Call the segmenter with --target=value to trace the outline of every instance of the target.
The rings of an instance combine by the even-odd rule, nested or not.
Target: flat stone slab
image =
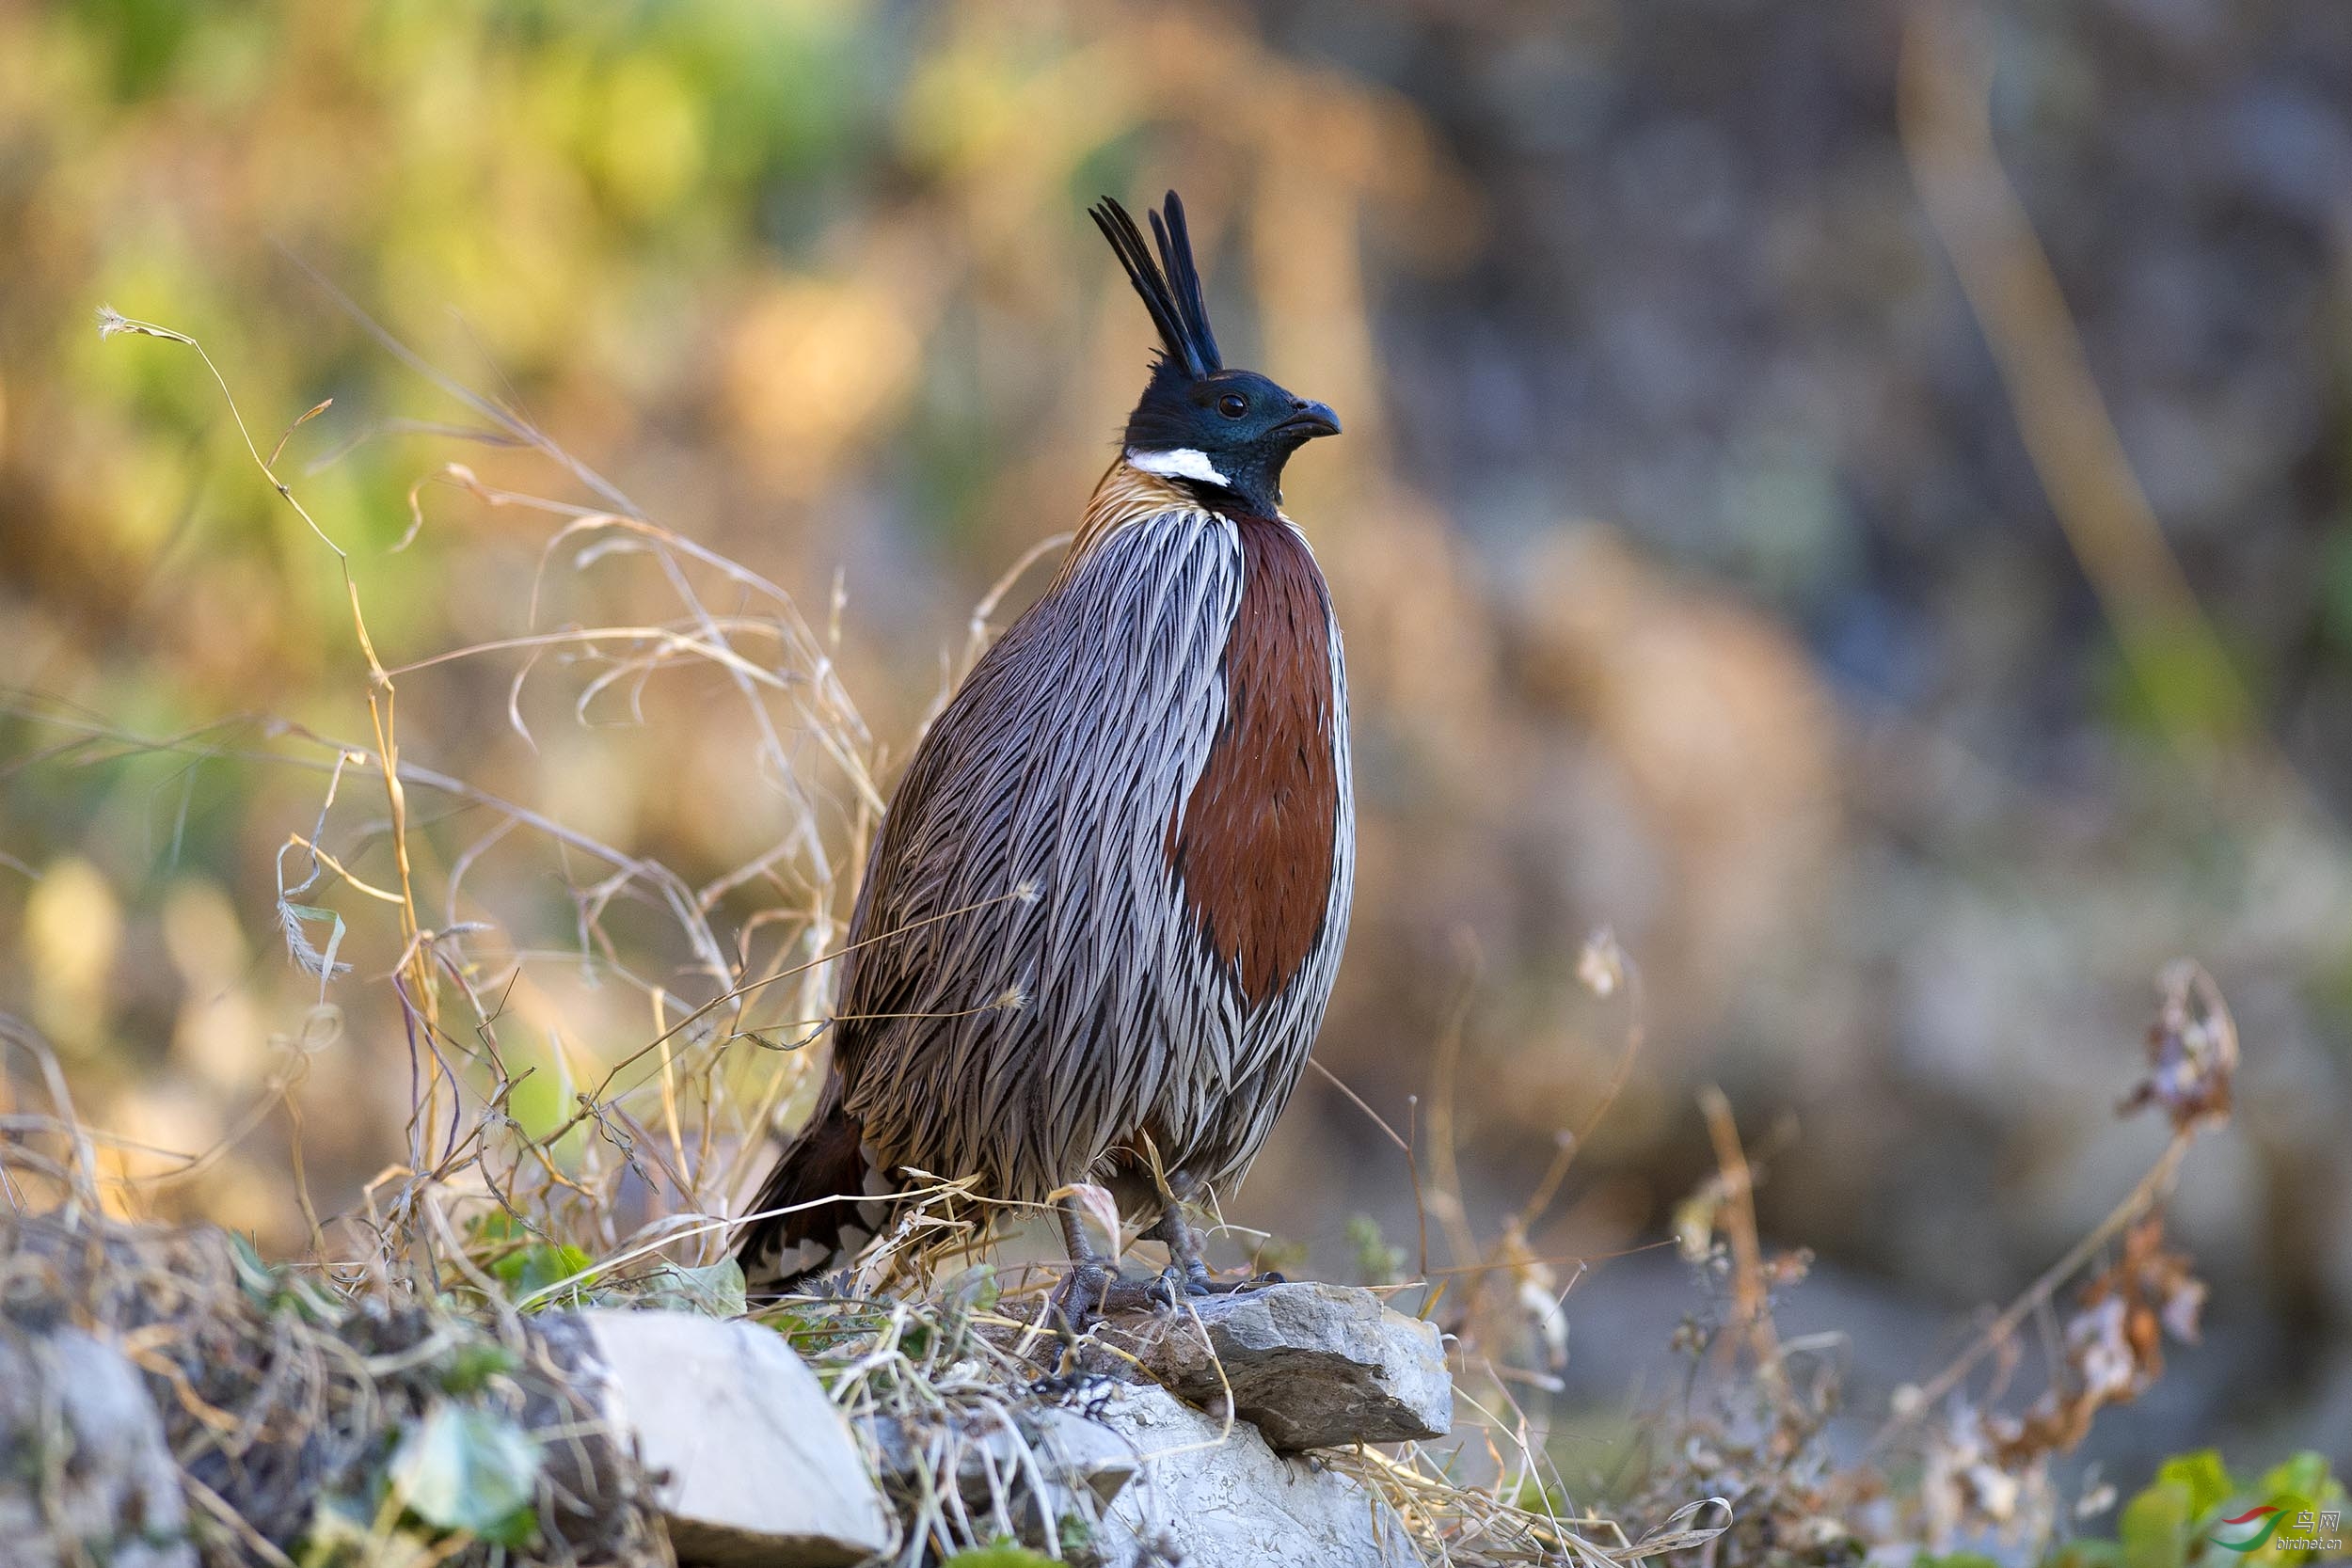
[[[1418,1568],[1423,1564],[1394,1511],[1361,1483],[1308,1457],[1279,1454],[1247,1422],[1227,1423],[1152,1385],[1123,1385],[1102,1404],[1100,1422],[1133,1445],[1142,1474],[1116,1498],[1101,1528],[1101,1560],[1115,1565],[1179,1562],[1189,1568]]]
[[[1230,1386],[1235,1415],[1255,1425],[1275,1450],[1421,1440],[1445,1435],[1451,1428],[1454,1393],[1437,1326],[1394,1311],[1369,1290],[1299,1281],[1191,1301],[1188,1310],[1109,1325],[1104,1333],[1130,1348],[1148,1371],[1185,1400],[1216,1413]]]
[[[723,1568],[848,1568],[890,1547],[896,1529],[847,1422],[809,1369],[777,1333],[761,1326],[672,1310],[591,1309],[574,1315],[587,1330],[602,1387],[602,1406],[619,1440],[633,1443],[641,1462],[654,1476],[656,1497],[680,1562]]]

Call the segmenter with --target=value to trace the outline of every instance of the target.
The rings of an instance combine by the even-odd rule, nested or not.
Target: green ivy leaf
[[[513,1372],[520,1365],[518,1356],[506,1347],[492,1340],[464,1343],[451,1354],[441,1368],[440,1383],[444,1391],[453,1395],[463,1396],[476,1392],[492,1378]]]
[[[594,1268],[594,1259],[580,1248],[567,1244],[539,1243],[523,1246],[499,1259],[489,1272],[508,1288],[509,1296],[519,1301],[568,1279],[575,1283],[557,1299],[533,1304],[539,1306],[572,1305],[561,1297],[580,1298],[592,1286],[594,1276],[580,1277]]]
[[[1054,1559],[1008,1540],[1000,1539],[984,1546],[964,1549],[946,1560],[942,1568],[1060,1568]]]
[[[2158,1470],[2156,1481],[2179,1483],[2186,1492],[2189,1517],[2199,1520],[2233,1497],[2237,1489],[2217,1451],[2210,1449],[2179,1455],[2165,1462]]]
[[[527,1545],[537,1532],[533,1496],[541,1457],[537,1442],[506,1417],[464,1405],[446,1402],[434,1405],[404,1436],[389,1466],[388,1477],[404,1504],[420,1518],[439,1528],[464,1531],[483,1540],[511,1546]]]
[[[2190,1506],[2190,1488],[2180,1480],[2159,1480],[2138,1494],[2125,1506],[2119,1523],[2119,1537],[2124,1568],[2183,1568],[2191,1541],[2191,1527],[2196,1515]]]
[[[644,1275],[596,1290],[594,1299],[600,1303],[624,1302],[636,1306],[685,1310],[721,1318],[740,1317],[748,1310],[747,1287],[739,1263],[730,1257],[713,1264],[699,1267],[665,1263]]]
[[[2336,1484],[2331,1479],[2328,1459],[2316,1452],[2303,1449],[2269,1471],[2260,1483],[2266,1501],[2279,1502],[2283,1497],[2297,1499],[2301,1506],[2317,1507],[2321,1497]]]
[[[2301,1450],[2266,1473],[2262,1481],[2263,1496],[2260,1500],[2278,1507],[2285,1516],[2283,1524],[2292,1528],[2298,1514],[2334,1510],[2342,1513],[2345,1507],[2345,1489],[2331,1474],[2328,1460],[2316,1451]],[[2281,1528],[2261,1551],[2248,1555],[2245,1560],[2253,1564],[2297,1563],[2316,1560],[2313,1552],[2285,1549],[2279,1538],[2290,1535],[2290,1528]]]

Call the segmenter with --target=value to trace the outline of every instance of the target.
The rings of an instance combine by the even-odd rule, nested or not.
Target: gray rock
[[[1037,1451],[1073,1486],[1083,1486],[1099,1505],[1108,1507],[1139,1474],[1141,1466],[1131,1447],[1100,1424],[1066,1409],[1045,1408],[1029,1413],[1025,1419],[1037,1427],[1032,1436]]]
[[[1454,1392],[1436,1325],[1394,1312],[1370,1291],[1302,1281],[1194,1301],[1200,1326],[1185,1311],[1119,1330],[1147,1370],[1187,1401],[1217,1412],[1230,1384],[1236,1415],[1257,1426],[1273,1448],[1282,1450],[1441,1437],[1450,1430]]]
[[[166,1446],[162,1423],[137,1370],[113,1347],[77,1329],[62,1326],[36,1334],[0,1318],[0,1557],[21,1568],[99,1561],[116,1568],[195,1568],[178,1471]]]
[[[1154,1386],[1127,1385],[1109,1397],[1101,1412],[1104,1424],[1132,1445],[1143,1473],[1116,1501],[1100,1534],[1101,1560],[1123,1568],[1173,1561],[1190,1568],[1419,1568],[1422,1562],[1394,1511],[1359,1482],[1309,1457],[1277,1454],[1250,1424],[1224,1422]]]
[[[625,1433],[654,1478],[658,1501],[680,1562],[747,1568],[846,1568],[890,1547],[896,1530],[848,1423],[806,1366],[771,1329],[680,1311],[596,1309],[576,1315],[587,1328],[602,1386],[601,1404],[616,1433]]]

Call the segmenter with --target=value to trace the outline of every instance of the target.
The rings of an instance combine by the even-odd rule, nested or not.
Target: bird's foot
[[[1100,1262],[1082,1260],[1074,1262],[1049,1297],[1049,1317],[1057,1328],[1073,1335],[1084,1332],[1102,1317],[1103,1299],[1113,1277],[1110,1270]]]
[[[1050,1313],[1057,1327],[1073,1334],[1083,1333],[1106,1317],[1172,1309],[1176,1296],[1167,1273],[1149,1279],[1128,1279],[1099,1261],[1075,1263],[1050,1297]]]

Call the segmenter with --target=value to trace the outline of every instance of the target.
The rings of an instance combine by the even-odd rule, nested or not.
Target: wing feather
[[[1353,844],[1343,669],[1336,625],[1327,627],[1340,796],[1327,920],[1302,969],[1270,999],[1253,1006],[1206,939],[1164,847],[1171,815],[1198,784],[1227,712],[1223,659],[1243,593],[1244,552],[1234,524],[1211,513],[1178,509],[1150,514],[1089,539],[1051,589],[978,663],[919,747],[885,819],[853,917],[834,1047],[845,1103],[883,1162],[981,1177],[994,1196],[1024,1200],[1101,1173],[1113,1152],[1148,1129],[1170,1164],[1213,1183],[1245,1169],[1295,1083],[1321,1021],[1345,933]]]
[[[1161,966],[1185,919],[1158,842],[1170,812],[1199,773],[1223,711],[1218,662],[1239,597],[1239,546],[1229,522],[1197,512],[1153,515],[1105,537],[991,649],[925,737],[884,823],[852,924],[860,946],[845,966],[837,1052],[848,1101],[879,1149],[921,1152],[930,1168],[981,1172],[1008,1195],[1078,1178],[1159,1101],[1186,1101],[1177,1032],[1197,1043],[1218,1007],[1219,976],[1197,959],[1172,985]]]

